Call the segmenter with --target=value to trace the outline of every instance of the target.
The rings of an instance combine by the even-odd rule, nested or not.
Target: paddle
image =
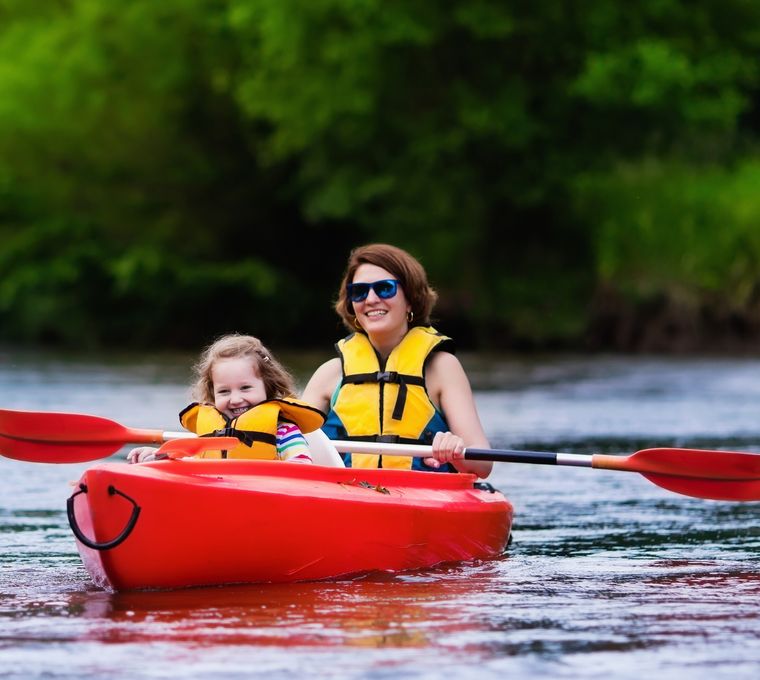
[[[463,459],[532,464],[559,465],[637,472],[658,486],[682,494],[704,499],[744,501],[760,500],[760,454],[751,453],[671,448],[651,448],[625,456],[597,454],[593,455],[492,449],[466,449]],[[129,443],[156,443],[178,439],[193,439],[197,436],[191,433],[128,428],[104,417],[66,413],[41,413],[0,409],[0,455],[29,462],[70,463],[89,461],[108,456]],[[432,451],[430,446],[338,441],[330,442],[320,430],[309,436],[310,445],[314,447],[314,435],[330,444],[330,449],[347,452],[428,457]]]
[[[124,446],[131,443],[157,444],[181,439],[184,443],[164,449],[163,453],[170,451],[188,456],[210,448],[206,443],[195,443],[199,438],[193,433],[183,431],[175,432],[158,430],[129,428],[103,417],[83,414],[19,411],[0,409],[0,455],[27,462],[56,463],[76,463],[90,461],[110,456]],[[306,435],[315,464],[333,467],[343,467],[343,460],[320,429]]]
[[[129,443],[155,444],[170,440],[197,437],[193,433],[129,428],[106,418],[90,415],[66,413],[18,411],[0,409],[0,454],[6,457],[29,462],[60,463],[78,463],[107,457]]]
[[[596,454],[591,455],[529,451],[469,448],[465,450],[464,459],[517,463],[572,466],[633,472],[637,472],[658,486],[682,494],[705,499],[743,501],[760,500],[760,454],[736,452],[673,448],[654,448],[642,450],[627,456]],[[429,446],[364,442],[335,441],[331,442],[339,452],[344,452],[430,457],[433,449]]]

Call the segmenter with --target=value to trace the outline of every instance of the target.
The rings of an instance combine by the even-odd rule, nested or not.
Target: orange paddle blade
[[[163,431],[126,428],[118,423],[103,417],[81,414],[46,412],[19,411],[0,409],[0,454],[7,457],[30,462],[61,463],[76,463],[107,457],[129,443],[159,443],[163,441]]]
[[[637,472],[644,474],[670,475],[688,478],[697,478],[719,480],[760,480],[760,454],[753,453],[680,448],[651,448],[639,451],[626,457],[597,454],[592,456],[592,467]]]
[[[119,450],[124,445],[121,443],[83,442],[72,443],[66,442],[56,442],[52,445],[47,442],[39,442],[13,438],[0,434],[0,455],[9,458],[27,462],[50,463],[75,463],[91,461],[107,457]]]
[[[736,480],[693,478],[641,473],[647,479],[658,486],[667,490],[701,499],[732,501],[760,501],[760,480]]]
[[[698,498],[717,500],[742,501],[760,500],[760,454],[743,452],[671,448],[653,448],[639,451],[626,457],[595,454],[592,458],[592,467],[637,472],[655,484],[668,490]]]
[[[15,411],[0,409],[0,435],[31,441],[93,442],[128,443],[158,443],[162,441],[162,430],[145,430],[128,428],[116,422],[103,417],[83,414],[48,412]]]
[[[238,439],[234,437],[200,437],[193,439],[182,439],[172,440],[165,443],[158,449],[157,455],[164,454],[169,458],[174,459],[193,456],[208,450],[229,450],[234,448],[240,443]]]

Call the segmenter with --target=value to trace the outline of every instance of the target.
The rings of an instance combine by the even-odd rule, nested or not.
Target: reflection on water
[[[84,571],[65,519],[65,499],[86,465],[36,465],[0,459],[0,674],[3,678],[144,677],[148,678],[271,677],[420,678],[460,677],[531,678],[755,678],[760,660],[760,571],[760,504],[702,501],[666,491],[634,473],[527,465],[497,465],[491,479],[515,504],[514,541],[502,560],[445,566],[419,573],[378,575],[338,582],[194,589],[166,592],[108,593],[95,589]],[[683,360],[549,357],[543,360],[500,360],[486,365],[467,357],[484,423],[496,446],[552,450],[630,452],[651,446],[708,444],[716,448],[760,449],[760,362],[751,360]],[[187,399],[186,358],[62,361],[0,352],[0,407],[97,413],[133,427],[176,429],[176,414]]]
[[[349,581],[326,584],[267,585],[208,589],[189,589],[184,591],[87,595],[81,602],[71,602],[70,607],[81,607],[84,618],[105,619],[92,634],[97,640],[113,642],[183,641],[201,645],[234,644],[308,646],[423,647],[432,644],[431,629],[438,635],[456,633],[470,626],[450,615],[447,599],[458,594],[467,596],[470,588],[449,583],[445,586],[429,577],[423,580],[410,577],[377,576],[373,580]]]

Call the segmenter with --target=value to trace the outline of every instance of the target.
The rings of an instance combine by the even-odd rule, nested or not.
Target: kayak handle
[[[79,486],[79,490],[67,499],[67,513],[70,526],[76,538],[84,545],[89,548],[101,551],[110,549],[119,545],[129,536],[137,522],[141,509],[133,499],[117,489],[113,485],[109,485],[108,490],[108,495],[119,495],[129,501],[133,506],[132,512],[130,518],[125,527],[120,534],[110,541],[102,542],[97,542],[90,539],[84,535],[76,520],[74,508],[74,501],[75,497],[82,493],[87,493],[88,490],[86,484],[82,483]]]

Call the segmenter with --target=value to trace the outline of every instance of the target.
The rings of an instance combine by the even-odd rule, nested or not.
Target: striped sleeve
[[[311,455],[306,441],[298,426],[290,422],[284,421],[279,421],[276,435],[277,459],[285,461],[303,463],[312,463]]]

